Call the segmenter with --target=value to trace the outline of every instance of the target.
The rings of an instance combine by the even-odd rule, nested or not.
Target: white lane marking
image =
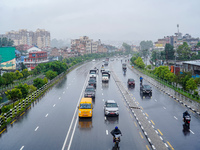
[[[191,130],[189,128],[189,130],[192,134],[196,134]]]
[[[24,146],[23,146],[19,149],[22,150],[23,150]]]
[[[104,101],[104,99],[101,100]]]
[[[64,144],[63,142],[62,150],[65,150],[65,148],[68,138],[70,132],[74,121],[74,117],[75,118],[78,107],[76,107],[74,113],[71,123],[66,136],[65,139]],[[80,102],[82,95],[83,95],[84,87],[86,87],[87,79],[89,78],[86,78],[83,88],[78,101],[76,106],[78,106],[78,105]],[[69,145],[68,148],[70,149]]]
[[[67,88],[68,90],[68,87]]]
[[[103,93],[102,94],[103,96]]]
[[[55,107],[57,105],[55,104],[52,106]]]
[[[163,140],[163,139],[160,135],[160,139]]]
[[[70,150],[71,145],[75,131],[77,124],[78,120],[78,116],[77,115],[75,123],[71,137],[68,147],[68,149],[66,150]]]
[[[151,124],[151,122],[149,120],[148,122]]]
[[[106,121],[106,116],[105,119]]]
[[[102,88],[101,90],[103,90]]]
[[[106,130],[106,134],[108,135],[108,130]]]
[[[39,126],[37,126],[35,130],[36,132],[38,130]]]
[[[169,146],[165,143],[164,143],[167,148]]]
[[[64,90],[63,95],[65,92]]]
[[[167,109],[165,107],[162,108]]]
[[[179,119],[175,116],[173,117],[177,120]]]
[[[158,131],[156,130],[155,131],[158,135]]]
[[[58,98],[61,99],[61,97]]]
[[[157,102],[156,98],[155,101]]]
[[[45,117],[48,117],[48,115],[47,113]]]

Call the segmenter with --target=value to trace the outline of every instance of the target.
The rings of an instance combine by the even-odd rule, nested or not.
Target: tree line
[[[14,42],[14,41],[5,37],[1,38],[0,39],[0,47],[8,47],[13,46]]]
[[[200,86],[200,78],[192,78],[192,76],[191,72],[183,72],[182,74],[176,75],[170,71],[168,66],[163,66],[155,67],[155,69],[151,70],[151,65],[145,66],[145,65],[139,53],[136,54],[135,53],[131,59],[130,59],[132,64],[133,64],[139,68],[147,72],[156,76],[169,84],[173,85],[178,88],[177,84],[178,85],[181,85],[182,89],[188,92],[193,94],[193,96],[195,96],[199,97],[198,95],[198,91],[196,91],[198,86],[199,84]]]

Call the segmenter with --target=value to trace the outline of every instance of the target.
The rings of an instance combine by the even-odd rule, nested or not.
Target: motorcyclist
[[[183,120],[185,123],[185,117],[187,116],[191,117],[187,110],[183,113]]]
[[[143,79],[141,75],[140,77],[140,81],[142,84]]]
[[[116,134],[121,134],[122,137],[122,134],[118,127],[116,125],[115,129],[114,129],[110,132],[113,137],[116,135],[114,134],[118,135]]]

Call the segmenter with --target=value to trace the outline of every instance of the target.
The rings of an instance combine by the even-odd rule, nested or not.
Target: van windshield
[[[91,109],[91,104],[90,104],[84,103],[86,104],[80,104],[80,109]]]

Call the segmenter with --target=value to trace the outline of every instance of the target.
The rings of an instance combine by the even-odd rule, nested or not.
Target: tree
[[[174,54],[175,50],[174,52],[174,47],[170,44],[167,43],[165,46],[165,51],[164,49],[165,54],[165,58],[167,62],[168,65],[168,60],[170,60],[174,59]]]
[[[51,80],[57,76],[57,72],[50,70],[45,73],[45,74],[47,78]]]
[[[26,79],[30,74],[28,70],[29,69],[23,69],[22,72],[24,78]]]
[[[6,94],[8,99],[13,101],[13,102],[21,98],[22,98],[22,93],[20,89],[14,88],[14,89],[6,91],[5,94]],[[13,105],[14,107],[14,102]]]
[[[197,85],[194,79],[192,78],[190,78],[190,79],[186,81],[186,90],[189,91],[189,90],[194,91],[196,88],[197,90]]]
[[[29,85],[28,85],[25,83],[24,85],[20,83],[19,85],[14,88],[16,88],[21,90],[22,94],[22,98],[26,98],[29,92]]]
[[[23,78],[23,74],[17,70],[15,71],[16,79],[20,79]]]
[[[48,83],[48,79],[45,77],[43,80],[45,85],[46,84]]]
[[[146,40],[148,41],[141,41],[140,44],[141,50],[149,49],[148,50],[151,48],[153,48],[153,43],[150,39],[150,41]]]
[[[21,65],[21,70],[27,69],[27,68],[22,62]]]
[[[186,59],[190,58],[191,50],[192,49],[188,46],[187,42],[184,42],[182,46],[181,44],[178,48],[177,51],[178,56],[182,59]]]
[[[127,53],[130,53],[131,51],[131,46],[126,43],[123,43],[122,45],[125,49]]]
[[[37,78],[33,80],[33,86],[37,87],[37,89],[41,88],[44,84],[44,80],[40,78]]]
[[[13,46],[14,42],[13,40],[9,39],[8,39],[5,37],[1,38],[0,39],[0,47],[5,46],[5,47],[9,46]]]
[[[144,69],[145,65],[141,57],[139,57],[135,60],[135,64],[140,68]]]
[[[37,88],[35,86],[31,85],[29,85],[29,93],[31,93],[37,90]]]
[[[197,47],[199,48],[200,46],[200,42],[198,42],[196,46]]]
[[[186,83],[191,77],[192,79],[192,75],[191,72],[183,72],[183,74],[177,75],[177,79],[179,84],[183,87],[184,90],[186,90]]]
[[[5,83],[4,79],[1,75],[0,77],[0,86],[3,86]]]
[[[148,49],[145,49],[141,50],[141,55],[146,58],[148,56],[149,52],[149,50]]]
[[[4,73],[2,76],[4,80],[5,85],[13,84],[13,82],[16,77],[14,73]]]

